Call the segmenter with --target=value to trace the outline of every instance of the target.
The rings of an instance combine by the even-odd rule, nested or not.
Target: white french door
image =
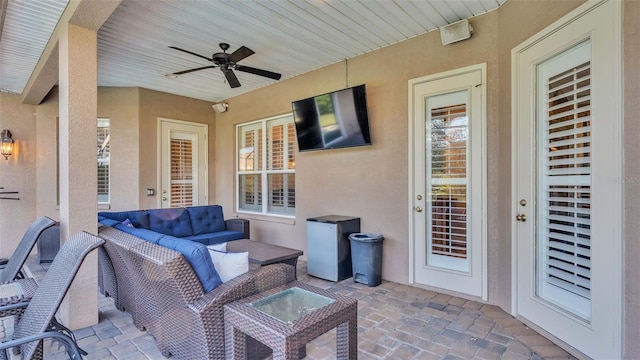
[[[207,205],[207,181],[208,177],[207,170],[207,125],[167,119],[159,118],[159,171],[161,193],[159,197],[159,206],[165,208],[170,208],[203,205]]]
[[[621,217],[622,205],[620,180],[621,176],[621,137],[620,6],[616,1],[596,2],[592,0],[513,51],[513,67],[514,191],[513,195],[514,223],[513,230],[514,312],[592,358],[619,358],[621,354]]]
[[[413,251],[412,282],[486,298],[485,259],[485,177],[485,131],[483,90],[486,68],[484,64],[421,78],[410,81],[410,129],[411,143],[410,148],[411,166],[410,203],[414,207],[410,217]]]

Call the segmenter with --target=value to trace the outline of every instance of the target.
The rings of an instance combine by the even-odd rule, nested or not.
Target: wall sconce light
[[[11,133],[8,129],[4,129],[0,134],[0,152],[2,156],[4,156],[5,160],[8,160],[8,157],[12,155],[13,151],[14,141],[12,138],[12,134]]]

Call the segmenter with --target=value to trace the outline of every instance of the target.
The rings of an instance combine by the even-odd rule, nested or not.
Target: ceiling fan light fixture
[[[174,79],[178,77],[178,75],[170,73],[166,74],[164,76],[169,79]]]

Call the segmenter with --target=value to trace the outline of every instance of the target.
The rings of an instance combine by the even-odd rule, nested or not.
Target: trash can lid
[[[367,242],[380,242],[385,239],[384,238],[381,234],[363,233],[353,233],[349,235],[349,239],[354,241]]]

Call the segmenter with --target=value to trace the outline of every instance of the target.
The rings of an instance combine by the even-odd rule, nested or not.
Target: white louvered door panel
[[[180,136],[182,134],[178,134],[170,138],[170,176],[171,180],[170,185],[170,208],[193,206],[195,172],[194,161],[195,154],[193,150],[194,146],[194,135]]]
[[[467,255],[468,233],[467,211],[468,185],[468,166],[467,159],[469,150],[467,104],[469,100],[468,90],[430,97],[427,101],[427,109],[429,113],[426,127],[430,140],[427,150],[430,155],[427,171],[431,178],[427,190],[432,196],[427,211],[431,220],[428,226],[429,252],[427,256],[427,263],[432,266],[442,267],[465,272],[469,272],[469,263]]]
[[[590,47],[588,43],[584,43],[561,57],[550,60],[539,67],[540,97],[540,113],[544,115],[539,123],[539,169],[541,189],[538,194],[540,234],[539,260],[538,291],[540,296],[577,314],[586,319],[590,319],[591,279],[591,80]]]

